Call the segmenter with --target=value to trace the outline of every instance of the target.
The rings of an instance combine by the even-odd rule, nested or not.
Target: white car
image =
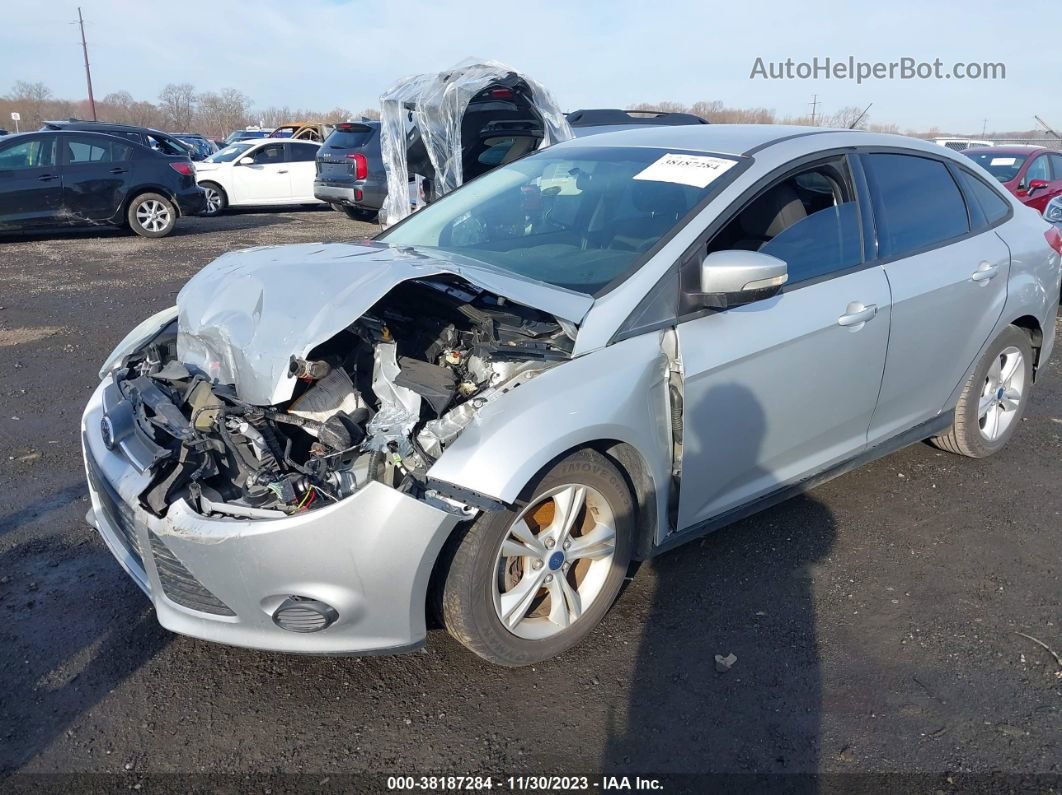
[[[203,161],[195,163],[196,180],[206,193],[207,205],[204,215],[215,216],[231,206],[260,206],[323,203],[314,196],[315,160],[320,144],[314,141],[262,139],[233,143]]]

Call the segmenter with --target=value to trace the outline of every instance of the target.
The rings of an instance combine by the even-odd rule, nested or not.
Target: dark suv
[[[344,212],[352,219],[370,221],[375,219],[387,193],[386,176],[380,146],[380,121],[364,121],[339,123],[322,144],[316,155],[316,176],[314,184],[314,196],[318,199],[332,204],[333,208]]]
[[[205,195],[196,183],[194,167],[186,154],[166,154],[129,139],[93,132],[48,130],[7,136],[0,143],[0,231],[20,231],[42,227],[88,224],[126,225],[143,237],[163,237],[174,231],[178,216],[199,214],[205,207]]]
[[[59,130],[104,133],[128,139],[167,155],[185,156],[195,160],[201,159],[194,147],[179,140],[175,136],[153,129],[121,124],[70,119],[65,121],[46,121],[40,130]]]

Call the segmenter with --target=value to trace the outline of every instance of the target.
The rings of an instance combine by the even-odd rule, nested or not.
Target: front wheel
[[[130,228],[138,235],[151,238],[159,238],[167,236],[173,232],[176,224],[177,215],[176,206],[167,198],[157,193],[146,193],[138,196],[130,203],[127,214],[127,218]]]
[[[620,591],[631,557],[634,503],[622,473],[600,453],[585,449],[561,459],[530,484],[514,509],[485,513],[460,531],[448,542],[440,596],[442,620],[450,633],[473,652],[493,663],[508,666],[528,665],[556,656],[581,641],[601,621]]]
[[[1025,411],[1032,382],[1033,354],[1029,336],[1018,327],[1008,326],[988,348],[964,387],[956,407],[953,425],[946,433],[933,439],[934,445],[946,451],[974,458],[986,457],[1002,449],[1016,430]]]

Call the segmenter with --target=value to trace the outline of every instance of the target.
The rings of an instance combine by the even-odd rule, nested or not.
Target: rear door
[[[290,195],[293,201],[304,202],[319,202],[314,196],[314,184],[316,168],[316,156],[320,146],[317,142],[294,140],[286,143],[290,183]]]
[[[1062,154],[1051,153],[1047,156],[1051,169],[1051,181],[1050,188],[1045,192],[1046,200],[1043,206],[1046,207],[1050,200],[1062,194]]]
[[[289,201],[291,192],[291,181],[289,175],[290,166],[283,141],[274,141],[257,147],[245,156],[252,159],[254,163],[247,165],[241,164],[243,157],[239,158],[233,166],[233,183],[236,189],[235,202],[230,196],[230,203],[253,204],[274,204]]]
[[[18,226],[54,223],[60,214],[62,185],[60,172],[55,157],[55,142],[58,136],[53,134],[39,136],[21,137],[14,140],[0,143],[0,224]]]
[[[72,216],[72,220],[103,221],[111,219],[120,213],[132,176],[132,162],[133,146],[125,141],[109,135],[82,133],[64,133],[59,136],[63,183],[62,201],[65,210]]]
[[[987,224],[971,217],[962,193],[945,162],[928,156],[882,152],[861,155],[872,199],[879,253],[892,293],[892,323],[882,388],[868,436],[870,444],[889,438],[938,415],[984,345],[1001,314],[1006,298],[1010,258],[1009,249]]]

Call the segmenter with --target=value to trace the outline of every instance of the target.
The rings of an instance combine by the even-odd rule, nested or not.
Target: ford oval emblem
[[[100,426],[101,435],[104,446],[109,450],[113,450],[115,445],[115,439],[113,425],[108,417],[104,416],[101,421]]]

